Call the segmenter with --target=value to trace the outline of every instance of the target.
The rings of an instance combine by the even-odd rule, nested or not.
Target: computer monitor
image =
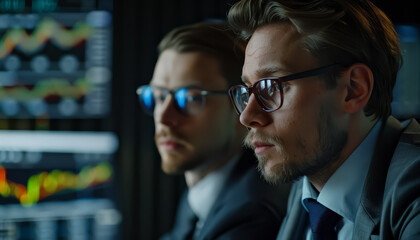
[[[11,131],[5,130],[0,132],[0,239],[37,239],[41,240],[54,239],[76,239],[80,240],[101,239],[119,239],[119,228],[121,221],[121,215],[117,205],[118,188],[116,188],[115,166],[114,155],[118,148],[118,139],[112,132],[78,132],[56,131]]]
[[[111,69],[112,61],[112,0],[34,0],[30,1],[20,0],[1,0],[0,5],[0,118],[34,118],[38,117],[55,118],[100,118],[106,116],[110,110],[111,93],[110,89],[112,73]]]

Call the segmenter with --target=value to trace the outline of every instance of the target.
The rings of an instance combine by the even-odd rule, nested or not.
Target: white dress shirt
[[[238,154],[226,164],[221,168],[216,171],[209,174],[202,179],[195,185],[189,189],[188,196],[188,201],[193,211],[197,215],[198,219],[195,230],[195,234],[200,231],[210,211],[218,197],[240,156]]]

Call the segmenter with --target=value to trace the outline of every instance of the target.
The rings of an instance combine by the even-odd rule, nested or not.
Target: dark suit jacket
[[[405,129],[394,117],[389,117],[382,128],[376,144],[374,153],[365,182],[355,222],[353,233],[353,239],[361,240],[366,239],[420,239],[420,147],[415,145],[420,143],[420,125],[413,119]],[[301,205],[302,179],[293,185],[289,198],[287,215],[283,223],[277,239],[304,239],[308,222],[308,215]]]
[[[258,239],[265,239],[263,240],[275,239],[286,211],[287,201],[290,185],[273,186],[265,182],[256,169],[256,165],[257,161],[252,151],[246,150],[229,177],[219,196],[211,210],[199,234],[195,239],[233,239],[237,240]],[[174,240],[189,239],[187,236],[191,227],[191,210],[188,204],[186,195],[186,192],[180,202],[176,219],[175,225],[172,231],[162,237],[161,240]]]

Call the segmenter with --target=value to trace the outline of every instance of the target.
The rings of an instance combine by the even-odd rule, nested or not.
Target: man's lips
[[[269,143],[261,142],[253,142],[252,145],[254,146],[254,150],[255,154],[262,154],[267,151],[271,148],[275,146],[274,145]]]
[[[171,139],[163,139],[159,140],[159,145],[163,147],[164,149],[169,150],[175,150],[183,147],[183,144],[182,144],[178,141]]]

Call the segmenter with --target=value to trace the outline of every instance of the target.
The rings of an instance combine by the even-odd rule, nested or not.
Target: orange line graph
[[[49,196],[64,190],[81,190],[109,181],[113,175],[112,166],[108,163],[101,163],[94,167],[88,166],[84,167],[78,174],[66,171],[54,170],[50,172],[42,172],[29,178],[26,186],[9,180],[6,177],[6,169],[0,165],[0,196],[5,197],[15,197],[23,206],[30,206]]]
[[[32,86],[19,85],[13,86],[8,86],[4,87],[0,86],[0,100],[7,98],[12,98],[21,101],[27,101],[36,98],[44,98],[53,95],[59,96],[61,97],[77,99],[87,94],[92,88],[91,84],[86,79],[82,78],[77,80],[73,84],[68,81],[64,79],[49,79],[41,81]]]

